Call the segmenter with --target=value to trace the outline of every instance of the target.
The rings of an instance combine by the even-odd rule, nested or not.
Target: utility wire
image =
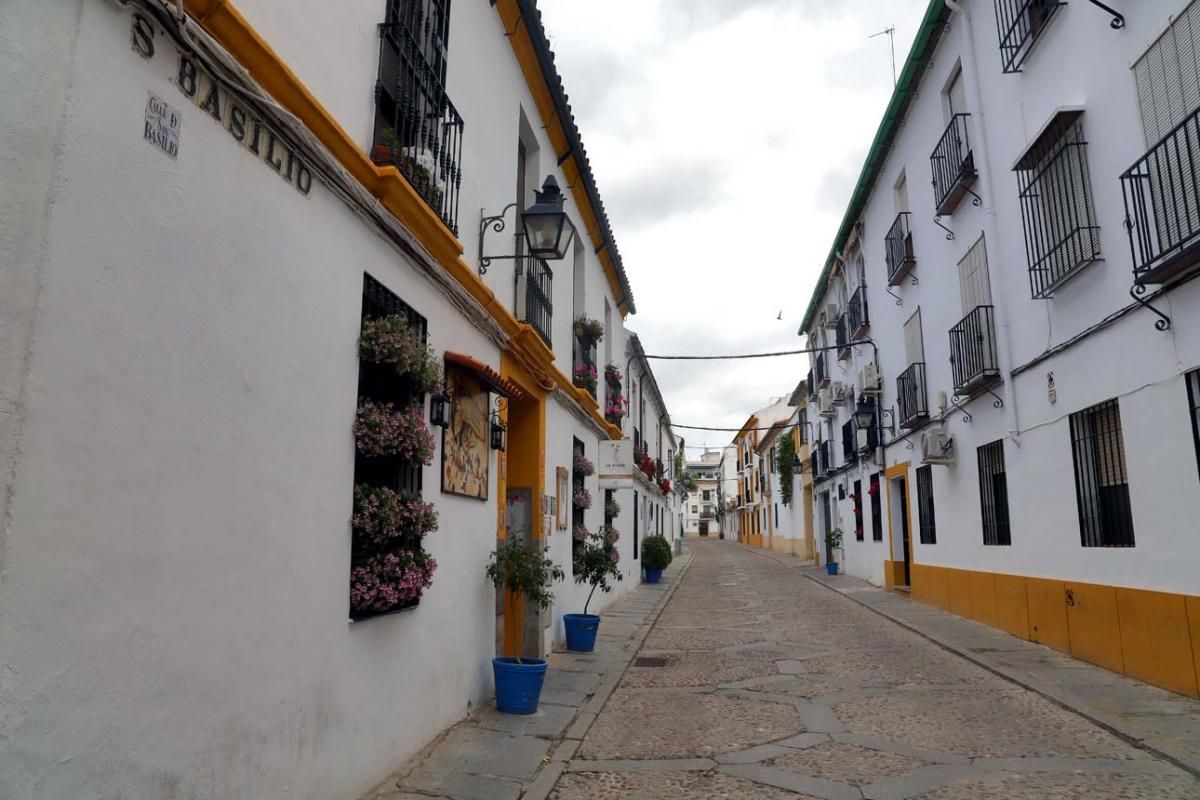
[[[834,345],[776,352],[724,355],[644,355],[644,359],[669,360],[732,360],[765,358],[825,352],[838,349],[842,349],[848,346],[856,346],[868,344],[870,340],[859,340],[847,345]]]

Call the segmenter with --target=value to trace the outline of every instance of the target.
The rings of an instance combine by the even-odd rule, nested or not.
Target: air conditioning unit
[[[872,361],[866,363],[859,372],[859,384],[864,394],[872,395],[876,395],[880,393],[881,384],[880,375],[877,365]]]
[[[818,412],[820,416],[827,417],[834,417],[834,412],[833,397],[832,390],[828,387],[819,390],[818,395]]]
[[[956,463],[953,451],[953,438],[941,427],[933,427],[923,432],[921,441],[922,445],[922,464],[933,464],[950,465]]]
[[[842,404],[853,401],[854,397],[853,387],[842,382],[833,382],[831,387],[834,404]]]

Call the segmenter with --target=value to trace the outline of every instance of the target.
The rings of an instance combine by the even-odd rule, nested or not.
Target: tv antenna
[[[894,42],[895,30],[895,26],[890,26],[884,30],[870,36],[867,38],[876,38],[880,36],[888,35],[891,53],[891,61],[893,77],[893,86],[895,87],[897,83]]]

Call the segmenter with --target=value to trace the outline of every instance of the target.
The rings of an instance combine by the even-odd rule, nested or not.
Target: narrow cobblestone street
[[[725,541],[691,541],[696,558],[551,794],[551,798],[772,798],[974,800],[993,798],[1198,798],[1200,779],[1027,690],[1010,683],[808,579],[792,566]]]

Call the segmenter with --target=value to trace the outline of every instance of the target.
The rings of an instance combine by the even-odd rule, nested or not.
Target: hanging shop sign
[[[601,440],[598,444],[598,455],[596,467],[600,490],[633,489],[633,441],[626,439],[614,441],[610,440]]]

